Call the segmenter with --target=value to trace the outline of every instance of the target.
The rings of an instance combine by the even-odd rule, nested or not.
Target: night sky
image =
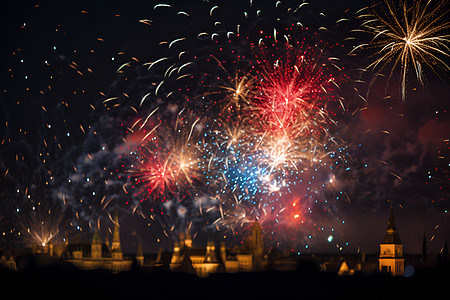
[[[326,186],[310,184],[312,189],[319,189],[318,198],[309,197],[303,204],[314,208],[304,228],[289,226],[274,230],[274,225],[262,224],[267,237],[266,246],[276,246],[278,238],[284,248],[302,252],[376,252],[386,228],[390,204],[394,207],[397,227],[406,252],[420,254],[424,233],[429,243],[428,251],[438,253],[450,236],[448,225],[450,202],[450,134],[448,69],[422,66],[425,77],[425,86],[419,84],[412,68],[407,74],[406,99],[401,98],[400,68],[395,69],[391,78],[381,76],[369,87],[374,71],[360,72],[378,53],[369,47],[352,56],[347,55],[355,46],[370,41],[370,35],[353,31],[362,25],[355,15],[360,8],[377,2],[365,1],[312,1],[297,14],[286,13],[288,7],[298,7],[301,1],[282,1],[275,9],[276,1],[231,1],[212,1],[166,1],[173,7],[159,6],[153,1],[3,1],[0,15],[2,40],[0,76],[0,246],[36,241],[36,235],[26,233],[28,228],[37,228],[38,235],[45,231],[56,232],[55,243],[67,237],[71,240],[90,238],[94,229],[100,226],[102,233],[113,227],[109,216],[118,208],[124,252],[134,252],[140,239],[145,252],[156,252],[159,246],[171,247],[170,226],[183,228],[179,220],[160,220],[159,213],[169,205],[158,205],[159,197],[140,189],[128,176],[139,158],[139,140],[144,134],[129,131],[138,118],[145,118],[157,108],[160,120],[173,120],[184,106],[196,115],[214,118],[217,107],[200,97],[214,93],[214,82],[204,79],[196,81],[170,80],[164,69],[156,67],[149,71],[145,64],[186,50],[185,58],[198,59],[189,55],[227,57],[252,55],[245,38],[228,44],[224,37],[240,23],[242,35],[257,42],[259,31],[270,31],[275,25],[301,22],[304,28],[293,32],[318,48],[323,47],[339,60],[344,80],[341,94],[348,112],[337,116],[339,127],[333,131],[342,143],[345,160],[331,175],[319,170],[318,177],[327,181]],[[194,217],[192,232],[197,232],[199,244],[215,229],[206,215]],[[245,238],[247,226],[240,227],[236,235],[224,226],[219,234],[226,236],[230,245],[238,244]],[[301,197],[303,185],[299,183],[279,197],[293,199]],[[249,60],[243,58],[237,63],[230,58],[224,64],[224,68],[245,68]],[[191,73],[216,72],[197,63],[183,68]],[[207,32],[206,38],[196,38],[200,32]],[[217,42],[209,37],[218,32]],[[448,56],[439,55],[448,64]],[[165,84],[157,91],[162,78]],[[448,15],[448,6],[441,9]],[[197,209],[198,197],[192,210]],[[259,9],[262,17],[255,17]]]

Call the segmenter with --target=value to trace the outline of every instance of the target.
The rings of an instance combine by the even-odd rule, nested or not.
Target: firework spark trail
[[[319,223],[328,224],[338,202],[365,201],[369,198],[385,198],[388,191],[350,199],[372,184],[372,178],[383,178],[379,174],[353,179],[359,174],[350,161],[346,129],[359,137],[358,128],[350,128],[350,120],[365,108],[355,109],[345,93],[348,68],[340,44],[328,44],[337,37],[322,24],[309,24],[307,15],[315,15],[308,3],[295,1],[222,1],[219,6],[203,0],[198,5],[177,9],[184,4],[158,4],[149,18],[136,17],[136,24],[151,33],[143,38],[142,46],[152,45],[143,61],[115,48],[131,41],[99,37],[86,32],[82,46],[70,50],[57,39],[43,54],[42,67],[33,67],[25,52],[35,53],[28,39],[18,42],[9,57],[11,85],[7,82],[0,105],[1,156],[0,173],[3,196],[11,201],[3,212],[17,223],[5,232],[16,239],[18,231],[29,241],[42,244],[60,237],[64,226],[83,231],[110,224],[110,210],[117,207],[145,218],[163,220],[166,236],[189,227],[194,231],[229,228],[235,234],[244,231],[246,224],[258,219],[269,236],[277,240],[314,236]],[[408,72],[414,71],[419,84],[426,84],[426,69],[430,68],[439,76],[446,76],[448,70],[449,36],[448,10],[445,1],[401,1],[399,7],[388,1],[357,12],[362,23],[359,30],[369,34],[369,42],[356,46],[351,54],[364,50],[373,51],[367,68],[376,72],[371,84],[387,69],[389,79],[400,73],[402,99],[407,95]],[[117,80],[104,91],[92,90],[95,72],[111,65]],[[393,167],[386,167],[390,179],[407,182],[407,177]],[[64,205],[71,214],[62,225],[58,219],[58,205]],[[38,182],[45,185],[44,191],[53,191],[41,200],[34,191]],[[40,34],[39,27],[27,21],[19,29]],[[342,26],[350,19],[342,18],[334,24]],[[327,12],[313,16],[323,22]],[[56,32],[71,35],[58,25]],[[394,136],[394,131],[380,130],[386,135]],[[48,70],[33,73],[31,69]],[[118,13],[113,22],[121,20]]]
[[[292,167],[297,170],[303,161],[315,161],[314,156],[324,156],[316,153],[330,137],[326,129],[332,122],[326,109],[327,103],[331,103],[336,97],[333,73],[325,74],[322,68],[325,62],[321,56],[309,49],[303,49],[306,45],[297,43],[295,48],[289,44],[280,46],[275,40],[272,46],[278,54],[275,62],[266,58],[271,56],[265,53],[261,59],[263,68],[258,73],[260,83],[255,94],[256,109],[255,113],[261,120],[257,127],[264,132],[260,145],[265,148],[271,161],[270,172],[281,167]],[[266,45],[262,51],[267,51]]]
[[[45,184],[41,182],[40,184],[34,185],[29,189],[22,190],[17,188],[16,197],[23,199],[20,204],[16,203],[16,208],[13,216],[16,220],[15,224],[17,227],[13,230],[17,231],[18,236],[23,237],[23,242],[29,245],[34,245],[45,246],[50,242],[54,244],[62,243],[66,237],[69,228],[65,222],[66,219],[71,212],[67,205],[49,194],[45,189]]]
[[[346,155],[337,137],[339,114],[335,108],[337,103],[345,113],[347,103],[340,96],[342,75],[335,58],[327,57],[327,51],[331,46],[315,36],[316,30],[307,29],[299,15],[309,5],[304,2],[290,7],[289,1],[265,2],[249,1],[218,6],[202,3],[206,18],[197,18],[198,12],[175,10],[176,5],[160,4],[154,6],[154,20],[142,19],[136,21],[149,30],[158,27],[162,15],[168,24],[162,31],[152,54],[163,48],[162,52],[142,63],[135,57],[126,57],[126,52],[110,53],[118,80],[108,88],[107,95],[101,91],[85,94],[80,102],[74,95],[83,95],[92,81],[84,79],[97,68],[83,65],[80,61],[71,61],[68,69],[77,79],[87,82],[61,93],[52,82],[38,93],[43,97],[56,96],[55,106],[35,101],[42,116],[39,121],[45,130],[34,130],[40,145],[33,150],[39,157],[38,165],[45,168],[45,182],[54,193],[48,197],[68,206],[74,215],[70,225],[80,231],[101,226],[112,208],[117,206],[147,218],[166,218],[165,234],[196,226],[196,222],[209,228],[227,227],[233,230],[258,217],[267,226],[278,224],[286,228],[273,229],[275,233],[298,226],[297,221],[307,219],[305,212],[309,208],[320,212],[323,201],[324,178],[328,178],[331,164]],[[12,123],[6,115],[0,129],[8,131],[1,143],[11,144],[9,131],[28,135],[26,128]],[[55,231],[44,226],[46,234],[33,232],[32,227],[24,225],[25,230],[44,243]],[[196,28],[170,34],[170,28],[177,25],[177,19],[184,25],[188,19]],[[6,148],[2,148],[2,175],[9,177],[15,172],[14,163],[3,169]],[[16,151],[14,157],[18,164],[26,160],[24,151]],[[95,104],[93,95],[101,94],[104,100]],[[103,43],[108,38],[96,37],[96,41]],[[93,47],[89,54],[102,53]],[[44,224],[59,223],[44,220]],[[32,188],[33,182],[23,185]]]
[[[260,102],[274,98],[279,102],[276,96],[267,91],[269,87],[251,86],[245,92],[245,109],[233,110],[229,111],[229,115],[224,113],[226,109],[221,110],[224,115],[206,134],[207,138],[215,147],[206,147],[206,157],[209,157],[208,174],[213,179],[217,190],[216,194],[226,194],[221,199],[220,209],[222,217],[227,216],[225,223],[229,225],[233,222],[242,224],[255,208],[261,209],[262,198],[257,201],[256,197],[262,193],[272,194],[289,185],[289,176],[303,167],[298,165],[303,161],[309,166],[315,162],[322,163],[321,159],[316,159],[317,153],[324,146],[319,146],[318,137],[322,136],[328,136],[320,141],[322,145],[325,140],[330,138],[321,127],[326,127],[324,120],[328,119],[322,106],[317,105],[318,100],[329,100],[328,96],[320,98],[316,96],[317,90],[326,91],[323,87],[314,86],[314,94],[310,89],[306,92],[302,90],[303,84],[287,81],[287,85],[292,85],[284,93],[284,98],[288,97],[293,100],[288,105],[295,106],[287,108],[282,106],[279,111],[289,119],[289,123],[283,125],[281,131],[278,124],[270,118],[274,114],[278,119],[271,106],[261,108]],[[242,126],[244,120],[249,120],[252,113],[259,117],[252,124]],[[235,90],[225,88],[235,99],[240,93],[240,85]],[[285,77],[274,87],[283,90]],[[234,102],[224,101],[228,107],[234,107]],[[312,86],[317,83],[312,81],[309,76],[308,84]],[[254,207],[249,206],[241,201],[253,203]],[[309,105],[302,97],[313,102]],[[314,69],[308,69],[309,74],[313,74]],[[249,73],[245,78],[254,77]],[[211,161],[215,167],[211,169]],[[270,77],[264,80],[270,82]],[[230,227],[236,228],[236,223]],[[310,57],[301,59],[304,61]],[[254,95],[266,95],[264,97]],[[269,118],[263,116],[269,114]],[[281,206],[280,211],[285,210]],[[266,69],[265,73],[270,74]],[[298,81],[298,77],[293,78]]]
[[[140,181],[145,183],[149,192],[163,193],[167,190],[173,189],[176,185],[193,184],[193,181],[199,179],[199,172],[197,168],[201,163],[199,158],[200,152],[199,148],[201,143],[193,138],[198,136],[201,125],[199,123],[200,119],[193,117],[194,121],[188,122],[189,117],[182,115],[177,120],[175,126],[171,128],[167,126],[155,129],[159,124],[150,129],[149,133],[144,136],[143,141],[144,146],[140,153],[141,157],[136,172]]]
[[[418,83],[424,86],[424,66],[427,66],[439,76],[441,68],[447,72],[450,68],[444,60],[450,56],[450,37],[448,33],[450,26],[448,19],[448,4],[444,1],[401,1],[399,6],[390,0],[386,0],[381,4],[359,10],[358,18],[362,21],[361,30],[373,36],[370,42],[359,45],[352,50],[351,54],[366,46],[374,50],[373,59],[366,68],[373,69],[377,74],[390,68],[388,81],[392,78],[398,67],[400,71],[401,85],[401,97],[404,102],[406,98],[408,70],[413,67]],[[376,77],[372,80],[371,85],[375,82]]]
[[[158,213],[158,220],[165,229],[167,235],[177,236],[177,232],[182,232],[188,227],[192,226],[192,222],[209,218],[208,225],[217,223],[217,218],[209,217],[216,214],[213,210],[215,198],[205,194],[210,184],[207,171],[210,167],[210,160],[206,159],[204,148],[209,146],[205,139],[204,128],[208,128],[204,121],[188,110],[183,110],[177,114],[175,122],[171,124],[158,120],[149,120],[147,125],[142,128],[146,137],[140,144],[135,147],[136,153],[132,168],[125,171],[131,179],[129,183],[135,190],[136,205],[145,204],[142,199],[149,199],[153,203],[151,211],[154,211],[153,216]],[[160,126],[156,130],[152,126],[156,123]],[[145,130],[150,130],[151,134],[146,133]]]
[[[160,75],[139,102],[140,111],[145,114],[133,123],[132,129],[144,136],[140,145],[135,146],[136,160],[126,172],[133,178],[130,183],[135,189],[134,198],[144,207],[147,203],[142,199],[151,199],[151,216],[155,217],[155,209],[162,217],[167,232],[176,232],[199,222],[211,227],[228,227],[232,231],[257,218],[268,226],[278,225],[287,228],[295,227],[306,222],[306,211],[311,212],[311,204],[321,198],[325,185],[322,180],[327,179],[335,161],[343,157],[342,143],[333,135],[337,132],[338,107],[341,113],[346,111],[340,89],[345,77],[333,58],[328,57],[326,53],[330,46],[317,40],[297,23],[278,28],[266,28],[272,23],[257,19],[263,14],[259,10],[256,21],[250,21],[249,31],[244,33],[244,26],[238,24],[236,32],[228,30],[227,34],[206,32],[176,38],[159,44],[168,46],[164,56],[144,65],[149,72]],[[210,15],[216,25],[220,14],[220,7],[212,7]],[[304,196],[292,203],[290,192],[301,189]],[[156,106],[152,100],[160,98],[167,99]]]

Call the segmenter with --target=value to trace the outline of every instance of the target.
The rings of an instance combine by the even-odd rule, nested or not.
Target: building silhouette
[[[144,264],[144,256],[142,248],[142,244],[140,240],[139,242],[137,252],[135,258],[138,265],[139,266],[143,266]]]
[[[73,264],[77,267],[84,270],[99,269],[99,268],[109,270],[113,272],[117,272],[130,270],[132,265],[132,260],[124,259],[121,249],[120,233],[119,228],[118,215],[116,210],[114,221],[114,225],[112,241],[110,245],[108,239],[106,236],[104,244],[98,231],[94,232],[91,244],[68,244],[60,257]]]
[[[223,272],[229,273],[255,271],[264,269],[267,265],[267,257],[264,253],[264,248],[260,224],[256,220],[252,226],[252,233],[242,246],[231,249],[226,248],[224,241],[221,242],[219,247],[217,248],[212,238],[208,238],[206,247],[193,247],[191,235],[187,229],[186,232],[179,235],[179,240],[175,242],[170,261],[170,269],[174,271],[190,272],[202,277],[208,276],[210,273]],[[157,264],[162,262],[157,259]]]
[[[182,272],[195,274],[201,277],[205,277],[212,273],[225,273],[248,272],[264,270],[296,270],[305,267],[305,261],[314,262],[317,266],[317,270],[335,273],[340,276],[360,274],[372,275],[378,273],[387,273],[393,276],[405,276],[405,261],[410,265],[418,267],[433,267],[448,264],[448,246],[446,241],[439,254],[433,255],[428,254],[425,234],[423,237],[422,254],[410,254],[405,256],[403,252],[403,245],[397,230],[392,206],[390,208],[389,219],[384,237],[379,245],[380,249],[379,254],[366,254],[365,252],[350,254],[314,253],[300,255],[266,253],[263,241],[263,233],[260,225],[257,220],[252,224],[248,237],[238,245],[231,247],[226,247],[224,240],[218,242],[210,235],[205,246],[194,245],[189,229],[180,233],[174,242],[173,249],[166,251],[160,249],[155,259],[151,254],[144,256],[140,240],[135,257],[136,265],[148,269],[169,269],[176,272]],[[108,235],[102,236],[99,231],[94,231],[90,243],[69,243],[66,237],[63,243],[54,245],[50,242],[44,245],[31,245],[31,253],[40,256],[48,256],[69,262],[83,270],[104,269],[116,272],[131,270],[133,265],[133,258],[123,256],[118,216],[116,211],[114,218],[114,224],[111,241]],[[6,267],[17,270],[14,257],[0,252],[0,267]]]
[[[0,268],[6,268],[10,269],[14,271],[17,271],[17,267],[16,265],[15,258],[12,256],[9,257],[9,259],[5,259],[7,258],[3,255],[0,259]]]
[[[405,260],[403,256],[403,245],[398,234],[395,222],[392,205],[390,208],[390,214],[386,231],[385,237],[380,244],[379,265],[379,271],[383,273],[389,273],[394,276],[404,276],[404,262]]]

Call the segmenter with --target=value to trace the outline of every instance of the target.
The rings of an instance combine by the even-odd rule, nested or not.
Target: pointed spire
[[[136,255],[138,257],[143,256],[142,244],[140,240],[138,246],[138,247]]]
[[[139,242],[136,255],[136,260],[139,266],[143,266],[144,262],[144,257],[142,248],[142,244],[140,240],[139,241]]]
[[[255,248],[261,247],[261,227],[259,223],[255,217],[255,220],[253,224],[251,229],[252,231],[252,249],[257,249]]]
[[[100,231],[96,230],[93,235],[92,244],[102,244],[102,240],[99,234],[99,232]]]
[[[156,263],[158,264],[162,262],[162,256],[163,250],[161,246],[160,246],[158,250],[157,256],[155,262]]]
[[[114,219],[114,224],[113,237],[111,247],[112,251],[119,252],[121,252],[120,231],[119,233],[118,211],[116,208]]]
[[[188,248],[192,248],[192,239],[189,229],[189,227],[186,228],[185,239],[185,247]]]
[[[425,232],[423,237],[422,252],[422,260],[425,261],[427,257],[427,245]]]
[[[99,232],[97,229],[94,233],[91,246],[91,258],[94,259],[98,259],[102,257],[102,240],[99,234]]]
[[[396,229],[395,221],[393,212],[393,208],[391,204],[390,209],[390,214],[388,224],[388,228],[386,229]]]
[[[390,210],[390,214],[387,227],[386,234],[382,242],[382,244],[401,244],[401,241],[397,232],[395,221],[394,217],[392,204],[391,203]]]
[[[121,245],[119,227],[118,215],[118,211],[117,208],[115,212],[114,223],[113,236],[111,246],[111,253],[112,259],[117,260],[121,260],[123,259],[123,255],[121,249]]]
[[[105,244],[109,250],[111,248],[110,241],[110,236],[109,231],[106,231],[105,238]]]

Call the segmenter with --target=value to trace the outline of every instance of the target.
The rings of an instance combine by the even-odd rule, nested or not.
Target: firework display
[[[427,173],[426,193],[439,186],[439,209],[447,214],[445,187],[447,182],[448,135],[445,139],[447,107],[434,104],[421,114],[410,115],[397,105],[410,105],[405,97],[417,90],[414,85],[428,86],[425,74],[446,80],[449,68],[448,8],[445,1],[380,1],[363,8],[353,6],[339,14],[336,21],[326,15],[335,7],[300,1],[250,1],[199,1],[191,6],[174,2],[137,4],[132,10],[143,10],[131,18],[124,7],[113,13],[109,24],[95,23],[95,33],[84,33],[85,44],[72,44],[70,39],[78,33],[59,17],[55,18],[51,45],[43,42],[36,47],[46,47],[39,74],[28,71],[29,60],[35,63],[32,47],[26,42],[39,29],[30,21],[21,23],[17,46],[7,54],[19,65],[10,68],[0,103],[0,196],[6,199],[0,215],[0,229],[5,237],[21,237],[25,243],[45,244],[65,242],[67,238],[90,230],[113,231],[112,211],[117,210],[126,221],[138,219],[157,231],[151,242],[171,241],[187,231],[205,236],[217,232],[230,244],[242,244],[256,219],[263,229],[266,248],[282,247],[296,254],[318,248],[341,252],[353,247],[343,233],[348,220],[346,209],[362,206],[374,211],[383,203],[393,199],[403,206],[402,197],[420,195],[413,192],[418,180],[406,179],[410,174]],[[397,130],[407,127],[419,137],[414,145]],[[408,157],[415,152],[418,167],[407,166],[398,157]],[[387,87],[396,85],[401,91],[396,105]],[[96,11],[80,8],[81,18],[89,19]],[[423,158],[429,153],[438,158],[431,162]],[[387,85],[380,84],[379,78],[386,78]],[[417,80],[411,81],[411,68]]]
[[[240,32],[202,33],[176,39],[166,44],[169,55],[143,65],[156,78],[162,78],[154,83],[154,89],[145,93],[136,110],[149,113],[138,118],[130,129],[130,134],[142,136],[140,144],[131,147],[137,161],[123,171],[131,178],[129,183],[135,190],[135,209],[142,211],[149,205],[141,199],[148,199],[154,216],[163,219],[167,232],[176,235],[185,228],[200,223],[209,228],[236,234],[255,220],[271,230],[270,239],[275,238],[279,243],[287,239],[291,243],[301,236],[316,235],[318,224],[326,219],[313,220],[317,217],[330,215],[324,191],[332,173],[348,160],[345,143],[338,135],[341,128],[337,123],[349,113],[348,107],[355,109],[355,105],[343,97],[344,90],[351,86],[348,77],[329,54],[335,46],[320,40],[309,30],[296,23],[281,22],[272,28],[267,18],[260,18],[261,11],[249,6],[257,18],[248,22],[258,29],[237,25]],[[167,99],[172,105],[169,109],[164,101],[155,107],[145,103],[155,96]],[[288,9],[281,14],[296,16]],[[217,6],[209,10],[212,17]],[[302,197],[294,196],[301,191]]]
[[[448,33],[450,26],[448,19],[448,4],[444,1],[401,1],[397,3],[389,0],[374,5],[360,10],[358,17],[362,23],[361,30],[369,33],[374,36],[368,43],[357,45],[352,52],[366,46],[375,48],[376,54],[371,55],[372,61],[366,68],[381,72],[390,69],[388,79],[399,73],[401,80],[401,98],[405,101],[407,88],[408,70],[413,69],[419,84],[424,85],[425,81],[424,70],[428,67],[437,74],[445,74],[449,69],[447,62],[449,55],[449,47],[450,39]],[[443,68],[444,73],[438,71]]]

